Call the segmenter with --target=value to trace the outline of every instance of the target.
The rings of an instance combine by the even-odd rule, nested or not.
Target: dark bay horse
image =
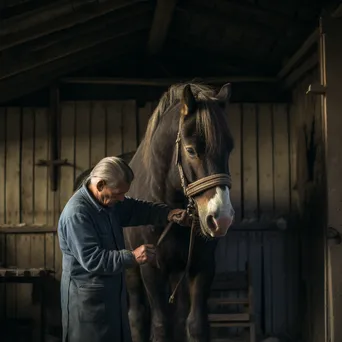
[[[186,268],[188,255],[191,229],[174,225],[157,248],[158,267],[148,264],[126,271],[130,308],[129,312],[133,342],[144,342],[150,339],[155,342],[187,341],[202,342],[210,342],[210,337],[207,310],[207,301],[215,271],[215,251],[219,237],[224,237],[234,218],[234,211],[230,199],[230,182],[212,181],[211,177],[217,175],[226,180],[229,173],[228,160],[233,147],[233,140],[229,129],[227,110],[230,94],[230,84],[224,85],[217,94],[210,86],[192,83],[173,85],[161,98],[149,121],[145,136],[129,164],[136,175],[128,195],[135,198],[167,203],[172,208],[186,208],[190,201],[196,210],[199,223],[194,240],[189,268],[175,295],[175,300],[173,304],[168,303],[169,296]],[[124,231],[126,247],[133,250],[142,244],[151,243],[156,245],[165,227],[147,226],[149,227],[126,227]],[[189,197],[187,185],[208,180],[205,187]]]

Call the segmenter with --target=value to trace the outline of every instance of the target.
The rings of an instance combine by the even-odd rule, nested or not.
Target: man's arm
[[[131,251],[125,250],[115,251],[117,250],[106,250],[100,247],[100,242],[94,226],[91,220],[86,215],[79,213],[77,213],[67,219],[65,223],[61,227],[62,233],[70,250],[81,265],[90,273],[105,274],[113,274],[122,272],[124,268],[132,266],[136,263],[135,257]]]
[[[164,225],[168,223],[168,215],[171,209],[166,204],[149,202],[135,199],[129,197],[125,197],[124,201],[118,204],[117,210],[120,220],[120,222],[123,227],[128,226],[149,225],[147,224],[158,225]]]

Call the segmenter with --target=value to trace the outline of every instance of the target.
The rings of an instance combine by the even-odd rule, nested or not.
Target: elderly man
[[[151,203],[130,198],[125,196],[134,177],[132,169],[121,159],[116,157],[108,157],[101,160],[95,167],[83,185],[71,198],[65,206],[59,220],[58,231],[60,247],[63,254],[63,268],[61,286],[61,294],[63,341],[76,342],[130,342],[131,338],[128,318],[127,295],[124,277],[124,270],[129,267],[153,261],[155,254],[155,248],[151,245],[143,245],[132,251],[125,249],[122,227],[152,224],[159,225],[172,221],[182,225],[188,225],[189,220],[185,211],[180,209],[172,210],[163,204]]]

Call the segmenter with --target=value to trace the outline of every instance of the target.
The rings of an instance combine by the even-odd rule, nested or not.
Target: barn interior
[[[212,316],[213,334],[217,341],[261,341],[271,337],[283,341],[324,341],[326,335],[325,320],[324,217],[321,213],[325,190],[324,137],[321,92],[312,90],[321,81],[322,69],[320,17],[327,14],[342,17],[337,1],[251,0],[113,0],[0,0],[0,299],[1,341],[61,341],[59,284],[62,264],[56,228],[60,212],[72,193],[76,177],[105,156],[133,152],[142,139],[150,116],[163,92],[174,83],[196,80],[219,87],[228,82],[232,83],[232,95],[228,113],[235,146],[230,159],[230,169],[233,180],[231,195],[236,212],[236,221],[217,249],[217,272],[233,274],[249,269],[247,302],[237,287],[230,292],[231,308]],[[247,313],[237,312],[239,303],[248,306]],[[215,323],[220,331],[214,332]]]

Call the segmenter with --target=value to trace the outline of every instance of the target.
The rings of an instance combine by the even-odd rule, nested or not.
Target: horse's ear
[[[219,92],[218,93],[216,97],[219,101],[225,105],[227,104],[231,96],[231,85],[232,84],[228,83],[224,85],[223,85]]]
[[[189,84],[184,87],[183,92],[181,103],[182,105],[181,110],[181,114],[183,115],[187,115],[195,112],[197,108],[197,105],[196,100],[192,92],[190,85]]]

